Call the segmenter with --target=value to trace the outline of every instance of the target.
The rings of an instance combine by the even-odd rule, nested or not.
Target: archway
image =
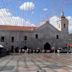
[[[44,50],[51,50],[51,46],[47,41],[44,45]]]
[[[16,54],[17,53],[19,52],[19,48],[17,46],[15,49]]]
[[[14,46],[11,46],[11,52],[14,53],[15,49],[14,51]]]

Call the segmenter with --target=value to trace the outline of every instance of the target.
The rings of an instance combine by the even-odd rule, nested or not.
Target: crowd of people
[[[0,48],[0,57],[6,55],[10,54],[11,53],[71,53],[69,49],[67,47],[55,49],[57,48],[53,47],[51,49],[49,48],[39,49],[41,48],[34,48],[36,49],[29,48],[25,46],[22,48],[17,48],[19,47],[13,48],[9,49],[11,50],[7,50],[4,48]]]

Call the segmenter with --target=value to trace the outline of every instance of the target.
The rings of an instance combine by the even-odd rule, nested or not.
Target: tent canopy
[[[66,45],[72,47],[72,44],[68,44]]]

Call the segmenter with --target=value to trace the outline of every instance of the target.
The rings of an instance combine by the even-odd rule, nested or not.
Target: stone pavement
[[[29,54],[25,53],[23,54],[12,54],[8,56],[1,58],[0,59],[0,72],[72,72],[72,54],[57,54],[51,53],[53,54],[49,53],[47,53],[43,54],[45,53],[35,54]]]

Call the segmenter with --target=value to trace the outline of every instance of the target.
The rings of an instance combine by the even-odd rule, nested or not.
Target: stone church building
[[[24,48],[26,46],[28,48],[33,49],[37,49],[37,48],[41,49],[45,49],[46,47],[45,45],[47,44],[47,48],[49,49],[53,47],[58,48],[66,46],[66,43],[67,45],[70,37],[69,38],[68,25],[69,24],[68,21],[64,15],[64,14],[63,12],[60,18],[60,21],[58,25],[58,29],[57,29],[53,26],[51,25],[49,21],[45,21],[44,24],[38,27],[31,27],[27,26],[29,27],[25,26],[14,26],[0,25],[0,44],[4,46],[5,48],[9,50],[9,49],[16,48]]]

